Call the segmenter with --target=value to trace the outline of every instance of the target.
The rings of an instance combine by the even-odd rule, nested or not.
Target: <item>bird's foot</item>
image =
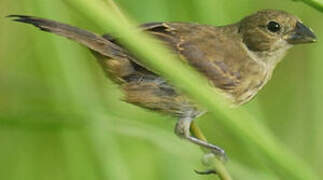
[[[200,175],[208,175],[215,174],[219,175],[217,171],[217,170],[222,171],[217,168],[222,168],[219,166],[223,166],[223,162],[227,161],[227,158],[225,154],[220,154],[222,155],[216,154],[213,152],[209,152],[211,153],[206,153],[203,157],[201,161],[204,166],[208,167],[208,169],[203,171],[195,170],[194,169],[195,173],[196,173]]]

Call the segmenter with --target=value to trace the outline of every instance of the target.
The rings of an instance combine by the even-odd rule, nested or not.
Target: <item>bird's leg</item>
[[[191,136],[191,132],[190,131],[193,119],[193,117],[191,116],[187,116],[179,118],[175,127],[175,133],[180,137],[188,140],[189,141],[202,147],[208,149],[214,154],[217,156],[220,156],[221,159],[226,159],[226,155],[224,150],[217,146],[209,143],[205,141],[201,140],[202,139],[204,138],[203,134],[200,133],[201,136],[199,137],[195,137]]]

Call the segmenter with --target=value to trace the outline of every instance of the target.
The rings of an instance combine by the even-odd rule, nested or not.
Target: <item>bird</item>
[[[269,81],[276,66],[282,60],[288,49],[296,45],[316,42],[317,38],[311,29],[303,24],[299,18],[287,12],[280,10],[264,9],[242,18],[239,22],[222,26],[217,26],[183,22],[155,22],[143,24],[137,28],[151,35],[163,43],[173,53],[178,56],[179,60],[186,62],[208,80],[212,87],[222,92],[229,101],[238,106],[246,103],[251,100],[264,85]],[[128,103],[158,112],[176,117],[175,134],[220,156],[225,156],[225,151],[220,147],[195,136],[190,131],[193,120],[207,111],[199,106],[163,77],[152,71],[146,66],[126,48],[122,44],[118,38],[110,34],[101,35],[69,25],[55,21],[32,16],[18,15],[8,15],[15,21],[33,25],[44,31],[65,37],[83,45],[93,53],[106,75],[120,87],[124,94],[124,100]]]

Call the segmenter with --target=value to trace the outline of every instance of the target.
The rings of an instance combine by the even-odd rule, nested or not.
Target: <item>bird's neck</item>
[[[282,59],[285,55],[288,49],[292,47],[291,45],[286,44],[286,45],[276,49],[268,51],[256,51],[248,50],[249,55],[251,56],[253,60],[269,69],[273,70],[275,67]]]

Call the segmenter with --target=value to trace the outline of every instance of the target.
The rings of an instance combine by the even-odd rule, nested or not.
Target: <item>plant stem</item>
[[[301,1],[310,6],[318,10],[319,11],[323,12],[323,1],[321,0],[292,0],[295,1]]]
[[[107,4],[113,11],[115,14],[116,16],[117,14],[118,18],[124,22],[127,22],[127,18],[126,17],[119,7],[114,1],[115,0],[104,0]]]

